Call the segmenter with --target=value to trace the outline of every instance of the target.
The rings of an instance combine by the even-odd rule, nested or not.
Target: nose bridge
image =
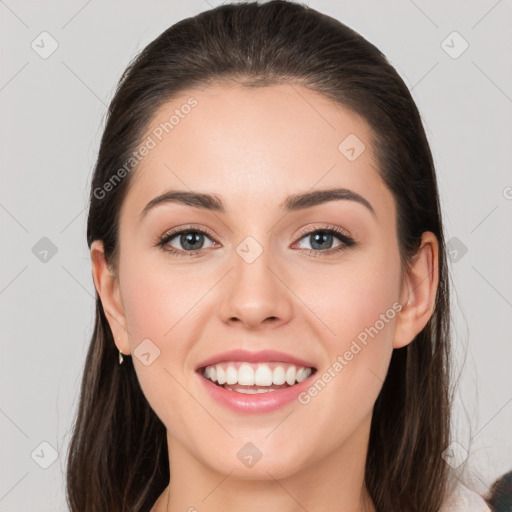
[[[272,263],[271,253],[268,241],[269,237],[248,235],[235,247],[235,254],[233,258],[235,267],[235,277],[237,281],[244,281],[240,284],[245,284],[254,287],[261,283],[263,288],[267,286],[270,272],[269,267]]]
[[[233,256],[233,270],[230,274],[229,283],[222,302],[222,315],[225,320],[237,319],[248,325],[255,326],[271,317],[274,322],[281,321],[288,321],[288,317],[291,312],[290,296],[286,288],[278,277],[279,271],[270,249],[269,236],[264,235],[248,235],[236,246]]]

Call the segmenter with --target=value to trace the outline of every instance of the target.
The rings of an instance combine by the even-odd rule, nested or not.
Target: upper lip
[[[236,350],[232,350],[214,355],[204,360],[197,365],[195,369],[196,370],[219,363],[227,361],[265,362],[269,362],[273,361],[278,362],[285,362],[299,366],[315,368],[313,364],[304,359],[299,358],[286,353],[274,350],[249,351],[241,349]]]

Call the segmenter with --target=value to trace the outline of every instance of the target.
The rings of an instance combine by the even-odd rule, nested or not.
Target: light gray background
[[[1,387],[0,420],[1,442],[0,508],[3,512],[67,510],[64,495],[65,459],[84,359],[93,328],[94,288],[85,236],[87,195],[106,110],[122,71],[133,56],[171,24],[221,3],[210,0],[179,1],[33,1],[0,0],[0,120],[1,160],[0,217],[2,236],[0,275],[1,339]],[[346,23],[382,50],[407,83],[423,117],[437,166],[447,239],[457,238],[459,250],[451,264],[454,288],[453,297],[457,370],[462,372],[454,424],[455,459],[467,449],[473,485],[483,493],[496,477],[512,468],[512,342],[510,334],[512,323],[512,182],[510,145],[512,134],[512,8],[511,0],[453,1],[317,1],[304,2]],[[60,46],[45,60],[30,47],[44,30],[50,33]],[[58,250],[44,262],[32,250],[42,237],[48,237]],[[456,30],[470,46],[456,59],[444,51],[459,52],[464,41],[448,36]],[[51,465],[53,448],[58,458]]]

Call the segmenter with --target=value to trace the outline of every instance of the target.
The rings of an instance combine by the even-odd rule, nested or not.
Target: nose
[[[230,323],[239,323],[250,329],[257,329],[260,325],[267,324],[277,327],[290,321],[293,310],[293,294],[286,282],[285,272],[270,256],[270,251],[264,250],[254,261],[250,262],[237,254],[233,257],[234,267],[224,280],[220,307],[220,311],[223,321]]]

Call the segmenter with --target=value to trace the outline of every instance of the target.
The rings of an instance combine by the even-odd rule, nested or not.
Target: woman
[[[405,84],[378,49],[342,23],[297,3],[275,1],[221,6],[173,25],[145,48],[124,73],[110,107],[92,182],[87,235],[97,296],[96,324],[85,366],[79,408],[68,460],[68,499],[71,511],[178,511],[282,510],[421,511],[454,510],[463,503],[448,458],[451,391],[449,383],[449,288],[443,228],[433,159],[417,108]],[[471,510],[489,510],[481,498]]]

